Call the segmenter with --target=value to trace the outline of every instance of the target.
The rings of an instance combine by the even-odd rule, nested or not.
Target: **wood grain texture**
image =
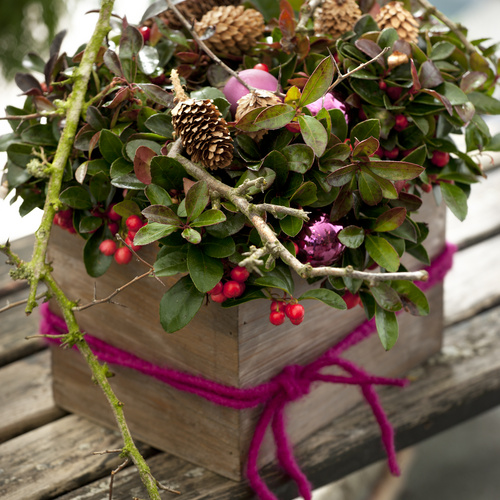
[[[53,399],[51,386],[52,376],[50,369],[50,352],[46,351],[30,356],[4,367],[0,371],[0,443],[57,419],[64,415],[64,411],[56,406]]]
[[[445,332],[445,354],[438,354],[413,374],[414,382],[406,389],[387,388],[379,390],[383,404],[395,428],[398,448],[402,449],[500,404],[500,308],[495,308],[471,320],[449,327]],[[339,417],[295,447],[299,463],[315,487],[320,487],[378,460],[384,456],[380,441],[379,431],[368,408],[360,404],[345,415]],[[254,497],[245,484],[232,482],[202,468],[196,467],[168,454],[161,454],[150,459],[151,468],[156,477],[181,491],[183,500],[250,500]],[[294,486],[272,466],[263,468],[263,475],[280,500],[291,500],[297,496]],[[128,500],[131,495],[145,495],[133,470],[127,470],[116,478],[115,500]],[[62,500],[102,500],[107,487],[98,481],[57,499]]]

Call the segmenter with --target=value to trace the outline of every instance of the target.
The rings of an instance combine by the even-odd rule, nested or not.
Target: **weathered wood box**
[[[163,332],[158,320],[159,301],[166,289],[151,277],[130,287],[116,298],[126,308],[111,304],[98,305],[78,314],[81,329],[113,345],[130,352],[150,362],[199,375],[231,386],[246,387],[266,382],[288,364],[311,362],[366,319],[360,306],[347,312],[334,310],[318,301],[305,301],[306,314],[302,325],[294,326],[288,322],[278,327],[269,324],[269,302],[262,300],[250,302],[236,308],[224,309],[213,303],[206,305],[188,326],[174,335]],[[215,405],[197,396],[180,392],[133,370],[110,366],[115,375],[110,382],[125,406],[125,414],[132,432],[137,439],[235,480],[241,479],[247,452],[260,409],[239,411]],[[399,316],[400,338],[391,352],[385,352],[376,334],[350,350],[345,356],[378,375],[400,376],[441,348],[443,321],[443,288],[440,283],[427,292],[431,310],[430,316],[419,318],[405,313]],[[55,347],[53,351],[54,398],[59,406],[115,429],[113,416],[99,388],[92,383],[89,370],[77,352]],[[288,429],[292,441],[297,443],[361,400],[360,391],[356,388],[320,383],[306,398],[288,405]],[[50,243],[50,259],[54,265],[54,276],[71,299],[89,302],[93,297],[94,281],[86,275],[82,260],[82,241],[55,227]],[[443,207],[436,208],[430,196],[419,218],[430,222],[430,235],[426,246],[431,258],[441,254],[445,243],[445,212]],[[105,275],[97,280],[97,295],[102,298],[146,269],[142,263],[134,262],[126,266],[113,265]],[[261,451],[261,464],[269,462],[275,455],[270,435]],[[142,255],[153,262],[152,250],[144,249]],[[420,264],[406,262],[410,268],[419,268]],[[167,278],[167,287],[176,280]]]

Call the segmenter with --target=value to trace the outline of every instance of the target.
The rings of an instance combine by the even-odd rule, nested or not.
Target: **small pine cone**
[[[224,168],[231,164],[233,156],[233,144],[225,121],[217,107],[210,100],[188,99],[178,103],[172,111],[172,121],[175,133],[182,141],[183,146],[193,161],[211,169]]]
[[[246,9],[242,6],[222,6],[213,9],[205,14],[201,20],[195,26],[196,31],[201,37],[209,27],[215,27],[215,33],[209,38],[204,40],[207,46],[215,52],[221,54],[229,54],[237,56],[244,54],[255,45],[257,41],[262,35],[265,28],[264,19],[261,13],[254,9]]]
[[[361,10],[355,0],[325,0],[320,8],[316,9],[314,16],[314,30],[316,34],[329,34],[335,39],[339,38],[344,33],[352,29],[362,14]]]
[[[237,102],[237,107],[235,115],[235,120],[238,121],[246,114],[252,110],[257,108],[270,106],[282,103],[281,99],[271,92],[265,90],[257,89],[241,97]],[[257,141],[261,140],[268,130],[261,130],[256,132],[246,132],[246,134]]]
[[[418,38],[419,27],[419,23],[409,11],[404,8],[402,4],[396,1],[392,1],[382,8],[381,9],[375,19],[381,30],[383,29],[392,27],[397,31],[399,38],[408,42],[416,42]]]
[[[179,10],[190,23],[194,20],[200,20],[204,14],[216,7],[223,5],[236,5],[242,2],[240,0],[185,0],[182,2],[177,4],[176,6]],[[157,16],[171,28],[178,30],[184,28],[174,12],[168,9]],[[153,23],[153,19],[149,19],[143,24],[150,27]]]

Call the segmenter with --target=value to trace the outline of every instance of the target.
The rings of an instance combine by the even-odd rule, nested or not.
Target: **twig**
[[[114,470],[111,471],[110,479],[109,494],[109,500],[112,500],[113,490],[114,476],[120,472],[122,470],[130,463],[130,459],[126,458],[124,462]]]
[[[123,450],[121,449],[114,449],[110,450],[106,450],[98,451],[93,452],[93,455],[102,455],[109,454],[122,453]]]
[[[61,113],[54,111],[52,112],[46,112],[36,113],[24,115],[9,115],[1,117],[0,116],[0,120],[28,120],[45,117],[55,116]]]
[[[28,299],[27,297],[26,299],[20,300],[9,304],[1,308],[0,309],[0,313],[2,313],[16,307],[27,303]],[[35,300],[39,300],[47,295],[47,291],[36,296]]]
[[[425,9],[426,13],[434,16],[449,28],[459,39],[462,43],[466,49],[468,53],[477,52],[477,49],[468,41],[466,37],[460,30],[459,26],[451,20],[441,12],[434,6],[426,0],[416,0],[418,4],[419,4]]]
[[[48,338],[49,339],[60,339],[66,337],[66,334],[51,335],[49,334],[35,334],[37,335],[33,335],[27,336],[26,335],[25,340],[40,339]]]
[[[164,491],[165,491],[179,495],[181,494],[181,492],[165,485],[164,485],[157,480],[156,483],[159,488],[160,489]]]
[[[385,47],[378,55],[366,62],[361,64],[352,70],[344,74],[341,73],[336,63],[335,59],[331,56],[337,69],[337,78],[327,90],[329,92],[334,89],[337,85],[350,76],[354,73],[364,68],[374,62],[382,56],[389,51],[390,47]]]
[[[152,270],[154,269],[154,266],[149,263],[142,258],[138,254],[133,248],[133,247],[126,242],[125,241],[118,233],[116,236],[116,238],[125,245],[126,245],[136,258],[143,263]]]
[[[203,168],[180,155],[182,144],[178,138],[168,155],[181,163],[187,172],[195,178],[206,182],[210,190],[217,191],[223,197],[230,201],[247,217],[258,232],[266,248],[255,252],[254,258],[259,258],[266,254],[272,254],[275,258],[279,257],[302,278],[325,276],[348,277],[375,282],[398,280],[419,280],[426,281],[429,273],[422,271],[399,273],[384,273],[357,271],[350,266],[345,268],[329,267],[320,267],[314,268],[310,265],[301,263],[295,256],[291,254],[279,240],[273,230],[265,221],[257,209],[243,197],[238,195],[236,190],[218,180]]]
[[[324,0],[310,0],[309,2],[305,2],[300,9],[300,18],[298,24],[296,28],[296,32],[302,32],[307,31],[306,25],[309,20],[314,14],[315,10],[324,3]]]
[[[73,307],[73,311],[78,312],[85,310],[96,305],[106,303],[110,303],[113,297],[114,297],[127,288],[133,284],[146,277],[153,275],[154,272],[153,269],[149,269],[149,270],[141,275],[137,276],[130,281],[115,290],[110,294],[106,297],[101,299],[96,299],[95,292],[93,301],[84,305],[80,306]]]
[[[253,206],[257,210],[264,211],[270,213],[276,217],[278,214],[289,215],[293,217],[299,218],[306,222],[309,221],[308,213],[311,213],[303,210],[279,205],[275,205],[266,203],[258,204]]]
[[[184,26],[190,33],[199,46],[213,61],[224,69],[228,73],[235,78],[250,92],[254,90],[254,88],[244,81],[241,78],[238,74],[228,66],[217,56],[211,51],[199,36],[196,32],[192,25],[172,2],[171,0],[165,0],[169,7],[175,14],[180,21]]]

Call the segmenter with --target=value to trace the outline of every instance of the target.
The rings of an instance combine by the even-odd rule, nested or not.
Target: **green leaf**
[[[143,90],[148,99],[167,108],[172,107],[173,99],[173,95],[160,87],[156,85],[152,84],[139,84],[138,86]]]
[[[360,142],[371,137],[378,139],[380,135],[380,124],[379,120],[375,119],[369,119],[361,122],[352,128],[350,135],[350,140],[353,145],[357,139]]]
[[[468,95],[469,100],[472,102],[475,108],[479,113],[484,114],[490,114],[495,115],[500,114],[500,101],[494,98],[482,93],[478,92],[470,92]]]
[[[108,130],[104,129],[100,132],[99,143],[99,149],[102,155],[109,163],[113,163],[117,159],[122,157],[122,150],[123,144],[120,138],[115,134]]]
[[[397,207],[388,210],[379,216],[376,220],[372,231],[380,232],[393,231],[403,224],[406,218],[406,209],[402,207]]]
[[[368,253],[376,263],[390,272],[397,272],[399,268],[400,263],[398,254],[392,245],[385,239],[381,237],[371,235],[367,235],[365,239],[365,246]]]
[[[366,156],[370,156],[376,152],[379,147],[379,142],[375,137],[370,137],[363,140],[358,143],[354,148],[352,153],[354,157]]]
[[[53,127],[50,125],[42,125],[38,124],[29,127],[22,131],[21,136],[22,140],[33,145],[48,146],[53,146],[57,145],[57,140],[54,135],[53,131]]]
[[[313,102],[320,98],[325,94],[332,82],[335,70],[332,56],[329,55],[319,63],[305,85],[299,103],[299,108]]]
[[[456,46],[449,42],[443,41],[437,43],[433,46],[431,51],[430,58],[435,61],[438,60],[444,60],[448,58],[455,50]]]
[[[92,203],[88,191],[82,187],[78,186],[73,186],[68,188],[61,192],[59,198],[61,202],[73,208],[83,210],[92,208]]]
[[[113,260],[113,256],[106,256],[99,250],[99,246],[104,239],[105,231],[105,226],[100,226],[102,227],[92,234],[85,244],[83,251],[83,258],[86,270],[88,275],[95,278],[103,275],[107,271]]]
[[[463,190],[455,185],[450,184],[446,183],[440,183],[440,186],[443,198],[444,201],[454,215],[461,221],[462,221],[466,218],[468,209],[467,206],[467,197]]]
[[[144,124],[149,130],[159,135],[169,139],[173,138],[173,126],[170,117],[162,113],[158,113],[149,117]]]
[[[299,186],[297,190],[294,192],[290,198],[290,201],[302,206],[309,206],[317,200],[317,196],[316,194],[317,190],[317,186],[311,181],[307,181]]]
[[[377,181],[370,175],[365,171],[361,170],[358,175],[358,181],[359,193],[363,201],[367,204],[371,206],[377,205],[383,198],[383,193],[381,188]]]
[[[209,202],[210,198],[209,197],[208,184],[204,181],[198,181],[190,187],[186,195],[185,202],[186,210],[188,217],[188,222],[192,220],[197,218],[203,211]]]
[[[165,206],[159,205],[152,205],[145,208],[141,213],[147,218],[150,223],[154,222],[155,223],[171,225],[180,226],[183,222],[171,208]]]
[[[150,167],[151,161],[157,154],[156,152],[146,146],[139,146],[136,151],[134,159],[134,172],[138,180],[142,182],[147,185],[151,184],[152,180],[151,176]]]
[[[201,234],[196,230],[189,227],[183,230],[181,234],[183,238],[194,245],[200,244],[201,240]]]
[[[284,233],[291,237],[295,237],[301,230],[303,225],[303,220],[289,215],[280,220],[280,227]]]
[[[116,187],[124,189],[138,190],[142,190],[146,188],[146,185],[138,180],[134,174],[126,174],[112,179],[111,184]]]
[[[265,129],[270,130],[279,129],[290,123],[296,112],[294,108],[285,104],[277,104],[266,108],[256,117],[255,124],[256,130],[261,130]]]
[[[277,264],[275,268],[271,271],[267,272],[262,276],[255,279],[254,283],[261,286],[266,287],[276,288],[280,289],[293,296],[294,284],[289,267],[283,265]]]
[[[331,290],[324,288],[317,289],[312,289],[307,291],[298,298],[299,301],[310,299],[314,299],[319,300],[331,307],[342,310],[346,310],[347,307],[344,301],[338,294]]]
[[[148,224],[140,228],[136,235],[134,239],[134,245],[146,245],[156,241],[168,235],[177,230],[178,230],[178,226],[172,225],[162,224],[155,222],[149,222]]]
[[[160,302],[160,321],[164,330],[168,333],[172,333],[179,330],[187,325],[196,314],[202,305],[206,295],[197,289],[189,276],[186,276],[182,278],[164,294]]]
[[[172,200],[169,194],[166,190],[159,186],[155,184],[149,184],[145,190],[145,194],[152,206],[153,205],[161,205],[168,206],[172,205]]]
[[[395,313],[387,311],[376,305],[375,316],[377,331],[383,347],[387,351],[391,349],[395,344],[398,338],[398,325]]]
[[[195,219],[190,222],[190,227],[201,227],[210,226],[226,221],[226,216],[221,210],[215,209],[209,209],[203,213]]]
[[[111,164],[110,171],[110,175],[112,179],[114,179],[130,173],[133,169],[133,164],[128,161],[124,158],[120,157]],[[93,161],[99,161],[98,159]],[[89,164],[92,162],[88,162]]]
[[[187,175],[183,166],[175,159],[164,156],[157,156],[152,159],[150,166],[152,179],[152,183],[156,184],[168,191],[172,189],[183,189],[183,178]]]
[[[419,79],[422,86],[427,89],[431,89],[436,87],[440,85],[444,81],[442,76],[439,70],[432,61],[428,60],[421,65],[419,72]]]
[[[97,230],[103,223],[103,219],[99,217],[89,216],[85,216],[80,220],[79,227],[79,233],[91,233]]]
[[[488,77],[484,72],[475,71],[471,71],[466,73],[461,80],[460,85],[461,90],[467,94],[479,88],[487,81]]]
[[[348,128],[345,115],[340,109],[330,109],[329,112],[332,124],[331,133],[336,136],[339,140],[343,142],[347,138],[347,134]]]
[[[326,179],[330,185],[339,187],[348,184],[352,179],[355,173],[358,169],[358,164],[352,164],[344,167],[339,168],[333,172],[328,175]]]
[[[289,170],[303,174],[311,168],[314,161],[314,151],[308,145],[302,144],[293,144],[288,146],[287,146],[281,151],[287,160]]]
[[[204,235],[201,245],[205,254],[211,257],[220,259],[229,257],[235,253],[236,247],[233,238],[229,236],[221,239],[214,237],[210,235]]]
[[[215,225],[207,227],[206,230],[209,234],[217,238],[223,238],[234,235],[240,231],[243,227],[245,225],[246,219],[244,215],[240,213],[236,213],[232,214],[231,213],[226,216],[227,217],[226,221]]]
[[[317,157],[321,157],[325,151],[328,141],[327,132],[321,123],[313,117],[305,115],[299,117],[299,122],[301,129],[301,134],[305,143],[312,148]]]
[[[425,293],[420,290],[414,283],[407,281],[394,281],[392,284],[392,288],[397,292],[404,307],[411,314],[417,316],[425,316],[429,314],[429,305]]]
[[[97,202],[104,202],[108,197],[110,193],[111,189],[111,185],[110,180],[108,176],[102,172],[100,172],[92,177],[90,184],[90,192]]]
[[[402,304],[399,297],[397,292],[388,284],[383,282],[369,288],[378,305],[387,311],[395,312],[402,308]]]
[[[401,180],[409,180],[418,177],[425,169],[418,165],[402,161],[383,161],[375,160],[362,164],[367,167],[373,172],[383,178],[394,181]]]
[[[126,219],[131,215],[139,215],[140,217],[141,212],[139,207],[137,203],[131,200],[124,200],[118,203],[113,206],[113,210],[122,217]]]
[[[212,289],[215,285],[221,281],[224,271],[221,260],[206,255],[200,247],[196,245],[189,245],[187,256],[187,267],[194,284],[199,291],[205,293]]]
[[[339,232],[337,236],[340,242],[344,245],[349,248],[356,248],[360,247],[363,242],[365,237],[365,233],[363,229],[359,227],[351,225],[346,227]]]

